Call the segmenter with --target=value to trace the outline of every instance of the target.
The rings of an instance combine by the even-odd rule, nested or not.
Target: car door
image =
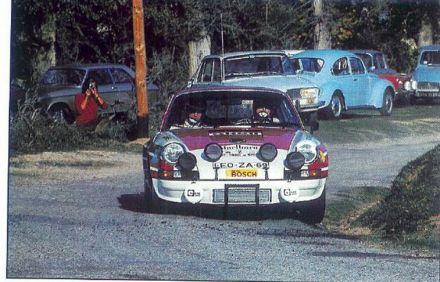
[[[345,99],[345,103],[347,107],[352,107],[354,103],[355,91],[353,87],[353,79],[349,68],[348,57],[341,57],[335,61],[331,70],[333,77],[333,81],[337,83],[337,87],[341,90],[343,94]]]
[[[113,67],[109,69],[112,76],[114,84],[112,89],[116,90],[116,100],[117,105],[115,105],[115,110],[118,112],[125,112],[131,109],[134,109],[135,103],[134,82],[132,77],[122,68]]]
[[[370,90],[369,79],[364,66],[362,62],[359,58],[353,57],[349,58],[352,76],[353,97],[353,106],[363,106],[367,104],[367,97],[369,96]]]
[[[98,87],[98,91],[101,96],[108,105],[113,105],[116,99],[118,99],[117,94],[117,89],[115,89],[111,75],[108,68],[99,68],[95,69],[88,70],[87,78],[93,78],[96,82]],[[110,112],[113,108],[109,106],[107,109],[103,109],[99,108],[99,112]]]

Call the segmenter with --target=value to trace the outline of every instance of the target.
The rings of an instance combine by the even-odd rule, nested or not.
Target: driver
[[[203,105],[199,104],[193,104],[195,105],[188,104],[185,109],[187,116],[184,122],[184,127],[189,128],[198,127],[203,126],[202,120],[204,113],[205,109]]]

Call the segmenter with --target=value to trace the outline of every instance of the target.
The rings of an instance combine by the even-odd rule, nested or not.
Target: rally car
[[[287,94],[278,90],[264,88],[232,87],[213,87],[211,88],[192,88],[181,91],[172,98],[164,115],[160,130],[151,140],[144,145],[143,156],[145,204],[148,211],[157,212],[165,202],[217,205],[225,207],[251,205],[295,205],[308,222],[317,223],[322,221],[325,210],[325,186],[328,175],[328,157],[326,147],[305,130],[296,108]]]

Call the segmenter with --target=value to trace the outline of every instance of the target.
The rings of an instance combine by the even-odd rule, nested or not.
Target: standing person
[[[98,87],[95,80],[93,78],[89,78],[82,86],[82,92],[75,96],[75,105],[78,115],[76,119],[76,124],[79,126],[95,126],[98,122],[98,107],[105,109],[109,106],[104,100],[98,93]]]

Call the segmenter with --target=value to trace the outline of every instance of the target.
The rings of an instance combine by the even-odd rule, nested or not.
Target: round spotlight
[[[183,170],[192,170],[195,166],[197,162],[196,157],[192,154],[188,152],[186,152],[179,156],[177,163],[178,163]]]
[[[265,144],[264,144],[260,147],[259,154],[260,159],[266,162],[270,162],[274,160],[275,159],[277,155],[277,151],[276,147],[273,144],[267,143]]]
[[[292,170],[299,170],[305,163],[305,159],[304,155],[298,152],[292,152],[288,154],[286,158],[286,167]]]
[[[210,143],[205,147],[204,152],[205,156],[207,157],[209,161],[214,162],[218,161],[221,157],[223,152],[222,153],[222,148],[216,143]]]

